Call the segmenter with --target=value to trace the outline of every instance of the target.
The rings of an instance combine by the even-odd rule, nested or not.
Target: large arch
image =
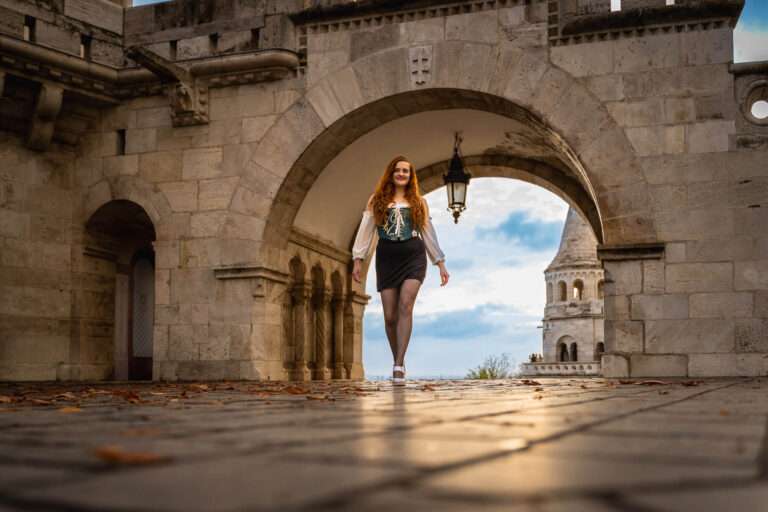
[[[499,148],[501,157],[528,159],[528,172],[542,181],[553,184],[555,174],[578,185],[579,194],[572,190],[565,195],[590,219],[601,242],[612,245],[655,241],[656,235],[651,216],[645,179],[626,136],[599,101],[575,78],[539,56],[511,48],[498,50],[489,45],[452,41],[434,44],[436,72],[427,88],[418,88],[408,80],[406,48],[389,49],[360,59],[320,80],[275,122],[255,150],[245,176],[264,173],[277,178],[271,207],[264,225],[262,261],[273,268],[283,268],[286,260],[281,250],[286,247],[295,218],[310,189],[329,163],[349,145],[378,126],[421,112],[451,109],[466,109],[492,113],[515,121],[527,128],[517,142],[532,141],[550,150],[550,154],[530,156]],[[458,51],[471,51],[482,72],[480,76],[462,70],[460,62],[453,62],[446,57],[454,54]],[[439,160],[427,165],[440,165]]]

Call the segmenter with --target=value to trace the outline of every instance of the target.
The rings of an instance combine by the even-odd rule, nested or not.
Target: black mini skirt
[[[399,288],[405,279],[416,279],[423,283],[426,275],[427,263],[426,250],[424,242],[420,237],[416,236],[404,241],[396,241],[380,238],[376,248],[376,269],[377,291],[389,288]]]

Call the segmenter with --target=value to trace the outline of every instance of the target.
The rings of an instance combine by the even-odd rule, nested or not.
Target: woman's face
[[[395,168],[392,177],[393,181],[396,186],[406,186],[409,181],[411,172],[409,163],[405,161],[400,161],[395,164]]]

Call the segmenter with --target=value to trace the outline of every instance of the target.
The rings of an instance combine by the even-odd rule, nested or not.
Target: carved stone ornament
[[[431,79],[432,55],[432,45],[409,48],[409,70],[412,87],[419,87],[427,85]]]

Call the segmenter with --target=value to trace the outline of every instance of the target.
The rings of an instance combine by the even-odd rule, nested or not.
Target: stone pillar
[[[309,342],[312,338],[311,305],[310,299],[312,292],[311,286],[305,282],[300,282],[293,285],[292,294],[293,347],[294,355],[293,366],[288,377],[292,380],[309,380],[310,376],[310,371],[308,367],[308,359],[311,355]]]
[[[313,379],[318,380],[325,380],[330,379],[332,373],[331,370],[332,352],[330,304],[332,295],[328,289],[324,288],[318,288],[313,291],[312,306],[313,328],[314,360]]]
[[[333,359],[333,379],[343,379],[348,377],[344,365],[344,336],[345,316],[344,309],[346,297],[342,294],[335,294],[332,299],[332,318],[333,322],[332,327]]]
[[[354,291],[348,294],[345,306],[344,323],[344,365],[348,379],[360,379],[364,378],[364,371],[362,363],[362,342],[363,330],[362,321],[364,310],[370,299],[369,295],[359,293]]]
[[[659,272],[663,280],[663,265],[660,260],[664,255],[664,244],[641,244],[628,246],[598,246],[598,257],[602,260],[605,271],[605,352],[601,359],[603,377],[612,378],[653,375],[676,376],[685,376],[687,363],[676,356],[645,354],[645,315],[639,314],[634,304],[644,303],[645,307],[660,311],[664,309],[663,285],[658,287]],[[660,373],[653,373],[657,368]],[[661,263],[662,269],[657,268]]]

